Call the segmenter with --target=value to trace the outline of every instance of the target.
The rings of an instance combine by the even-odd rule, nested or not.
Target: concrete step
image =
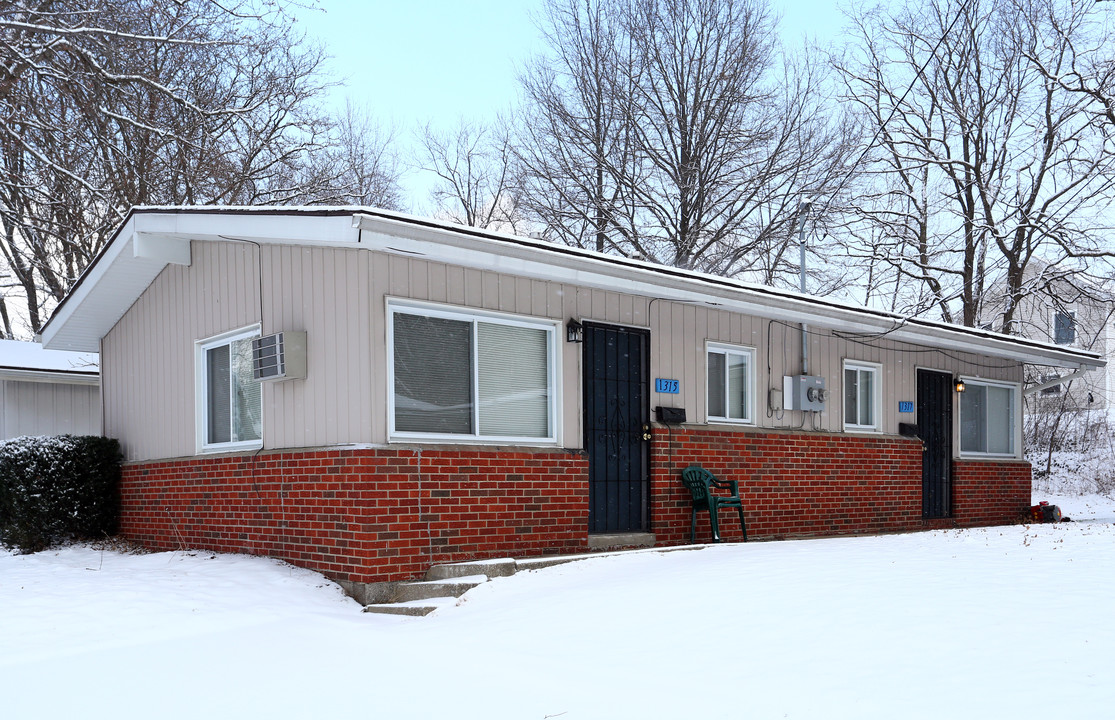
[[[425,581],[399,583],[395,591],[394,602],[365,605],[364,612],[413,616],[424,616],[441,607],[454,606],[461,595],[494,577],[505,577],[513,575],[520,570],[534,570],[587,559],[648,552],[660,553],[704,549],[707,545],[692,545],[660,548],[629,549],[618,551],[559,556],[544,556],[518,560],[506,558],[431,566],[426,575]],[[629,536],[623,536],[618,544],[628,547],[633,544]]]
[[[402,583],[398,587],[393,602],[403,602],[442,597],[458,598],[469,590],[489,580],[487,575],[473,575],[453,579]]]
[[[381,603],[364,606],[363,612],[371,613],[423,617],[442,607],[455,605],[458,600],[454,597],[438,597],[419,600],[393,603]]]
[[[494,559],[432,566],[426,574],[426,580],[432,581],[453,579],[479,575],[483,575],[488,578],[499,577],[506,577],[515,574],[517,568],[515,560],[510,558]]]

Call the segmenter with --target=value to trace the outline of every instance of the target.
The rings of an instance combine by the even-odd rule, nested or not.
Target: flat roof
[[[40,343],[11,340],[0,340],[0,378],[32,381],[37,380],[70,380],[76,382],[96,382],[99,375],[98,353],[92,353],[46,349]]]

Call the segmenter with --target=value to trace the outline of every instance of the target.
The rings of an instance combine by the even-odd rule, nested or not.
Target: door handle
[[[650,425],[645,423],[642,427],[642,439],[645,441],[650,441],[653,436]]]

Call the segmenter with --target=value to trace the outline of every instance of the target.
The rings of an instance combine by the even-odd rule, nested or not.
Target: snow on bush
[[[96,538],[115,533],[118,525],[120,464],[122,457],[118,441],[104,437],[63,435],[22,437],[0,442],[0,545],[16,548],[24,552],[35,552],[58,542],[73,538]]]

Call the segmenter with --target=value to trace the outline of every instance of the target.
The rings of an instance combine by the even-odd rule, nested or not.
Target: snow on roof
[[[99,359],[97,353],[78,352],[44,349],[40,343],[11,340],[0,340],[0,371],[7,370],[38,372],[77,373],[91,375],[99,374]]]

